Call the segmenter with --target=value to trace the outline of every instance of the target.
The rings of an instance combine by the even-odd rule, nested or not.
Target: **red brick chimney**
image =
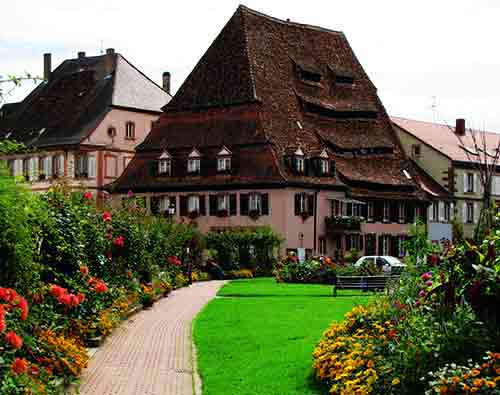
[[[168,93],[170,94],[171,84],[171,76],[170,72],[164,72],[162,76],[163,82],[163,90]]]
[[[43,72],[44,80],[47,81],[48,81],[50,77],[51,71],[51,53],[46,53],[43,55],[44,65],[44,74]]]
[[[459,118],[460,119],[456,119],[456,123],[455,132],[458,136],[465,136],[465,130],[466,132],[465,125],[465,119]]]

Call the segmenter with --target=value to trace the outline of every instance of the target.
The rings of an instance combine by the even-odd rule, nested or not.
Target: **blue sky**
[[[244,5],[277,17],[303,23],[313,24],[345,32],[356,54],[378,89],[380,97],[390,114],[417,119],[453,123],[456,117],[466,117],[469,126],[500,132],[500,118],[498,110],[500,95],[500,55],[497,40],[500,36],[500,1],[488,0],[451,0],[409,2],[393,0],[307,1],[247,0]],[[89,55],[99,54],[101,47],[113,47],[154,80],[160,83],[162,71],[171,71],[173,91],[177,89],[238,6],[239,1],[228,0],[208,1],[185,0],[181,2],[157,1],[106,1],[89,0],[82,2],[53,0],[48,2],[26,0],[2,5],[0,37],[0,74],[21,74],[26,71],[41,76],[43,52],[53,53],[53,68],[66,58],[76,57],[77,51],[84,51]],[[18,101],[32,89],[33,85],[27,84],[7,100]]]

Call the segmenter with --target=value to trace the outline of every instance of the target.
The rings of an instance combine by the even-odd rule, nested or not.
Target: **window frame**
[[[170,158],[163,158],[159,160],[158,167],[159,175],[166,175],[170,176],[171,175],[172,167],[172,162]]]
[[[192,158],[188,158],[187,166],[187,170],[188,174],[199,174],[201,171],[201,159],[198,157],[190,157]]]
[[[229,212],[230,208],[230,198],[229,194],[218,194],[217,197],[217,209],[220,213],[220,211],[225,211],[225,210]]]
[[[262,195],[259,193],[255,192],[248,194],[248,204],[249,212],[252,211],[256,211],[260,214],[262,211]]]
[[[187,212],[189,213],[200,212],[200,196],[198,195],[189,195],[187,201]]]
[[[474,222],[474,203],[472,202],[466,202],[466,223],[471,224],[475,223]]]
[[[231,169],[231,156],[218,156],[217,159],[217,171],[219,172],[223,172],[230,171]]]
[[[127,121],[125,125],[125,140],[135,140],[136,136],[135,131],[135,122],[131,121]]]
[[[295,158],[295,171],[300,174],[303,174],[305,171],[305,157],[302,155],[296,155]]]
[[[466,175],[466,181],[465,192],[468,193],[474,193],[474,182],[475,178],[474,173],[470,172],[467,172]]]
[[[383,213],[382,222],[390,222],[390,204],[388,201],[384,201],[383,204]]]

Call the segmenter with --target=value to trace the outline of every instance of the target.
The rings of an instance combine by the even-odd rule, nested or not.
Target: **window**
[[[194,195],[190,195],[188,198],[188,212],[190,213],[195,212],[199,212],[200,210],[200,201],[199,196]]]
[[[188,160],[188,173],[199,173],[200,171],[200,159],[198,158],[191,158],[189,159]]]
[[[439,222],[439,202],[437,201],[433,201],[430,208],[429,219],[431,221],[435,222]]]
[[[466,173],[465,176],[465,183],[464,192],[471,193],[475,192],[474,191],[474,179],[475,181],[474,173]]]
[[[374,203],[372,202],[368,202],[367,205],[367,221],[372,222],[373,222],[374,218]]]
[[[85,154],[81,154],[76,157],[75,176],[77,178],[95,178],[96,174],[96,164],[95,157],[91,155]]]
[[[297,173],[303,173],[304,171],[305,165],[305,161],[303,156],[297,156],[295,160],[296,167],[295,169]]]
[[[405,221],[405,203],[403,202],[399,202],[398,207],[398,222],[400,223],[404,223]]]
[[[221,211],[229,210],[230,205],[229,200],[229,195],[223,194],[225,195],[218,195],[217,198],[217,208],[220,212]]]
[[[250,194],[249,195],[249,210],[255,212],[261,212],[262,202],[262,198],[261,194],[257,193],[252,193]]]
[[[361,236],[362,235],[356,234],[345,235],[346,241],[346,250],[348,251],[352,249],[353,249],[357,251],[362,251]]]
[[[307,70],[304,68],[300,66],[297,67],[298,71],[298,76],[302,81],[307,82],[320,83],[322,78],[321,74],[318,73],[311,70]]]
[[[219,157],[217,160],[217,171],[221,172],[228,171],[231,169],[231,158],[229,157]]]
[[[325,255],[327,254],[326,245],[326,239],[322,238],[320,238],[319,241],[319,254],[321,255]]]
[[[295,195],[296,199],[296,210],[295,210],[299,215],[308,212],[308,195],[305,193],[300,193]]]
[[[41,163],[41,179],[46,179],[52,176],[52,166],[53,162],[52,157],[48,156],[42,158]]]
[[[21,176],[23,172],[23,160],[21,159],[15,159],[13,165],[13,176],[18,177],[16,176]]]
[[[29,158],[24,158],[22,164],[22,172],[23,176],[27,179],[29,178]]]
[[[116,135],[116,129],[114,127],[110,127],[107,129],[107,133],[110,138],[114,138]]]
[[[320,159],[320,173],[324,175],[329,173],[329,163],[328,159]]]
[[[159,174],[162,175],[171,175],[171,160],[169,159],[160,159],[159,164]]]
[[[169,209],[170,205],[170,197],[168,196],[161,196],[159,200],[159,211],[161,212],[165,212]]]
[[[398,255],[399,257],[403,257],[406,255],[405,246],[406,237],[405,235],[401,235],[399,236],[398,237]]]
[[[386,201],[384,201],[383,210],[383,222],[389,222],[390,214],[390,203]]]
[[[335,78],[335,83],[337,84],[341,84],[350,85],[354,84],[354,77],[345,75],[336,75]]]
[[[415,159],[419,159],[421,155],[421,145],[419,144],[413,144],[412,147],[412,157]]]
[[[106,170],[106,177],[115,178],[117,175],[117,158],[113,156],[106,156],[105,160]]]
[[[130,121],[128,121],[127,123],[126,121],[125,139],[130,140],[134,140],[135,138],[135,123]]]
[[[383,235],[379,237],[381,238],[379,255],[381,255],[385,256],[389,255],[389,248],[390,236],[388,235]],[[378,258],[376,259],[380,259],[382,258]]]
[[[65,173],[64,166],[64,155],[62,154],[58,154],[60,155],[55,155],[53,158],[53,176],[56,177],[63,177]]]
[[[466,222],[469,223],[473,223],[474,221],[474,203],[470,202],[466,203]]]
[[[450,222],[451,214],[451,203],[449,202],[444,202],[444,218],[443,218],[445,222]]]

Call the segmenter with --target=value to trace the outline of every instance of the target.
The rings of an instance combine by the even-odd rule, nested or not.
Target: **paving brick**
[[[149,310],[145,310],[134,316],[117,329],[93,356],[82,377],[80,393],[84,395],[193,395],[193,378],[191,324],[192,320],[205,304],[215,297],[217,290],[223,285],[223,281],[198,282],[191,286],[174,291],[169,297],[159,301]]]

